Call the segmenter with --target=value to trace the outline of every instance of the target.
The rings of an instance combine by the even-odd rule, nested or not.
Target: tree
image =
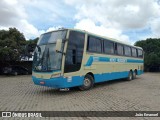
[[[23,51],[22,49],[22,45],[23,47],[26,43],[25,37],[24,37],[23,33],[19,32],[16,28],[9,28],[9,30],[0,30],[0,61],[14,61],[19,59],[20,53],[21,55]]]
[[[155,37],[155,39],[149,38],[149,39],[138,41],[134,44],[137,46],[138,46],[142,47],[145,53],[144,56],[144,61],[145,69],[150,69],[152,67],[158,67],[159,69],[160,65],[160,39],[156,39]]]
[[[26,61],[28,59],[29,61],[29,58],[32,58],[33,53],[37,44],[39,38],[38,37],[34,39],[27,40],[23,50],[23,54],[21,54],[21,58],[22,56]]]

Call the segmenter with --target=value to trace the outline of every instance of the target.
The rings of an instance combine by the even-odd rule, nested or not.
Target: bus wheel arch
[[[93,73],[87,73],[84,78],[83,85],[78,87],[80,88],[79,89],[83,91],[86,90],[88,90],[92,88],[94,84],[94,77]]]
[[[95,82],[95,78],[93,73],[92,72],[88,72],[86,75],[88,74],[92,76],[93,80],[93,86]]]
[[[94,77],[94,74],[92,72],[88,72],[90,73],[86,73],[92,76],[95,81]]]

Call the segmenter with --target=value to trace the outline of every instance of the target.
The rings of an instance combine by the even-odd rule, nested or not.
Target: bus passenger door
[[[79,73],[75,72],[80,70],[83,56],[84,43],[85,35],[86,34],[74,31],[70,31],[69,40],[68,39],[68,44],[65,57],[64,75],[67,76],[71,76],[75,74],[77,74]]]

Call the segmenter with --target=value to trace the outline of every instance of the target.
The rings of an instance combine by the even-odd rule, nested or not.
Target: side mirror
[[[56,42],[55,50],[56,52],[60,52],[61,51],[62,43],[62,39],[58,39]]]

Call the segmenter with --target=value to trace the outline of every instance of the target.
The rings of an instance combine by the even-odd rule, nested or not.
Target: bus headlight
[[[56,74],[52,74],[51,77],[52,78],[60,77],[61,75],[61,73],[54,73]]]

